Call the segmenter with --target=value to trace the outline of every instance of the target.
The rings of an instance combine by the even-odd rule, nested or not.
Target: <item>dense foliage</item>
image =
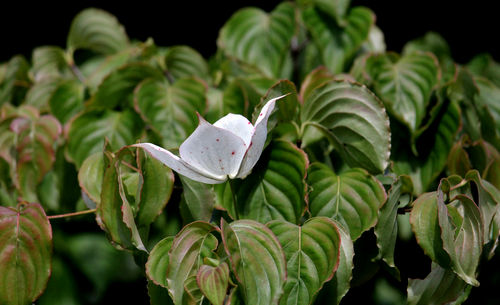
[[[435,32],[407,43],[400,54],[385,51],[384,35],[376,25],[374,12],[364,7],[350,7],[348,0],[300,0],[282,3],[268,13],[254,7],[236,11],[219,32],[217,53],[207,60],[189,46],[158,47],[152,40],[131,42],[119,20],[100,9],[87,9],[78,14],[70,27],[66,47],[42,46],[33,50],[31,61],[19,55],[0,65],[0,304],[95,304],[108,297],[113,285],[132,285],[140,294],[147,289],[152,304],[264,304],[339,304],[349,291],[377,279],[371,298],[376,304],[462,304],[479,284],[479,269],[495,257],[500,231],[500,65],[487,55],[479,55],[465,65],[455,63],[446,42]],[[239,113],[255,124],[266,101],[282,95],[267,123],[267,140],[261,157],[248,177],[208,185],[177,174],[148,152],[131,144],[149,141],[174,152],[199,125],[198,114],[212,123],[229,113]],[[105,234],[93,230],[95,221]]]

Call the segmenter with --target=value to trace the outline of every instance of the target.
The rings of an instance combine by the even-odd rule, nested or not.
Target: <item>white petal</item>
[[[232,178],[237,174],[242,160],[246,150],[246,145],[241,138],[228,130],[211,125],[198,115],[200,120],[199,125],[196,130],[192,133],[180,147],[179,151],[181,159],[202,173],[210,176],[217,177],[217,179],[225,179],[227,175]]]
[[[248,150],[243,160],[238,173],[237,178],[243,178],[247,176],[256,163],[260,157],[266,141],[267,135],[267,123],[270,116],[274,108],[276,100],[277,100],[287,95],[283,95],[272,99],[267,102],[262,109],[256,121],[254,129],[254,133],[251,140]]]
[[[156,145],[149,143],[142,143],[138,144],[130,145],[134,147],[139,147],[144,149],[154,158],[158,160],[173,170],[186,177],[199,182],[210,184],[216,184],[224,182],[227,179],[219,179],[211,177],[199,172],[188,164],[175,155],[168,151]]]
[[[254,132],[254,127],[250,121],[245,117],[238,114],[234,114],[230,113],[217,121],[212,125],[214,126],[222,128],[227,130],[235,134],[241,138],[247,146],[249,145]]]

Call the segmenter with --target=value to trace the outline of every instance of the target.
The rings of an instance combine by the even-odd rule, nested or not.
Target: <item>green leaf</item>
[[[279,5],[269,14],[257,8],[246,8],[242,9],[233,15],[220,30],[217,42],[218,47],[228,55],[255,66],[268,76],[278,78],[287,77],[283,72],[284,67],[292,37],[295,31],[295,16],[294,5],[290,3],[283,3]]]
[[[430,272],[425,279],[408,279],[408,305],[415,305],[444,304],[449,304],[457,299],[463,294],[467,284],[462,280],[451,270],[443,268],[437,264],[433,263]]]
[[[250,119],[253,111],[255,111],[261,101],[261,97],[265,95],[268,88],[275,84],[274,80],[264,77],[247,77],[243,78],[236,78],[224,89],[223,96],[223,114],[232,113],[238,113]]]
[[[159,135],[162,140],[162,146],[168,149],[174,148],[178,148],[183,141],[195,130],[198,125],[198,120],[196,113],[203,113],[206,107],[206,89],[205,85],[196,79],[189,78],[177,81],[172,85],[168,85],[165,81],[150,79],[143,81],[136,89],[134,95],[134,104],[136,110],[155,133]]]
[[[80,187],[85,195],[97,205],[100,201],[105,165],[104,157],[102,152],[96,152],[88,157],[82,164],[78,173],[78,179]]]
[[[58,87],[59,79],[51,78],[53,79],[47,78],[36,83],[27,91],[25,99],[24,104],[32,106],[42,111],[48,111],[48,102],[56,88]]]
[[[138,190],[139,198],[136,198],[136,204],[138,209],[136,217],[137,224],[139,228],[144,227],[148,227],[162,212],[169,200],[171,196],[174,184],[174,176],[172,170],[156,159],[144,152],[138,156],[138,166],[141,183],[141,185]]]
[[[36,203],[20,204],[15,208],[0,207],[0,276],[2,284],[0,288],[0,304],[28,304],[33,302],[39,297],[46,287],[51,271],[52,249],[52,230],[48,219],[42,207]]]
[[[303,128],[308,125],[312,125],[322,130],[328,136],[343,159],[352,167],[362,167],[372,173],[380,173],[387,167],[390,154],[390,140],[389,120],[381,102],[364,86],[344,81],[331,81],[316,88],[305,100],[301,115]]]
[[[14,105],[20,104],[23,100],[27,90],[30,85],[30,81],[28,76],[29,64],[23,56],[19,55],[12,57],[6,65],[5,70],[1,79],[0,77],[0,106],[5,103],[10,103]]]
[[[150,253],[147,262],[145,266],[146,270],[146,274],[150,280],[154,282],[155,284],[165,288],[167,288],[167,281],[166,274],[169,264],[170,259],[168,254],[172,246],[174,238],[172,235],[163,239],[156,244]]]
[[[476,56],[467,64],[467,68],[476,75],[484,77],[493,82],[496,86],[500,87],[500,64],[495,61],[490,54],[483,53]]]
[[[308,165],[308,160],[306,154],[292,143],[284,141],[275,141],[270,144],[261,157],[257,165],[253,170],[252,174],[247,177],[239,186],[236,191],[237,210],[240,218],[252,219],[263,223],[275,219],[281,219],[286,220],[292,223],[298,223],[305,210],[305,199],[306,191],[305,178]]]
[[[195,50],[187,46],[175,46],[168,49],[165,55],[165,62],[167,73],[176,80],[183,78],[196,77],[206,80],[210,79],[208,65],[204,58]]]
[[[271,99],[281,96],[286,95],[277,102],[275,106],[276,110],[276,115],[279,122],[290,122],[296,119],[300,104],[298,99],[297,90],[295,86],[291,81],[287,80],[280,80],[271,87],[262,98],[260,104],[254,109],[253,118],[256,121],[264,102],[266,102]]]
[[[252,220],[239,220],[228,224],[222,219],[221,227],[223,243],[231,263],[231,268],[236,278],[240,285],[238,286],[243,298],[245,304],[262,305],[277,305],[283,293],[283,288],[286,278],[286,263],[285,256],[279,242],[273,233],[264,225]]]
[[[131,47],[112,55],[104,56],[97,56],[90,59],[82,63],[79,68],[80,68],[81,73],[85,78],[84,82],[91,92],[94,93],[105,78],[112,72],[132,61],[132,60],[139,52],[138,48]]]
[[[130,227],[130,207],[128,203],[123,201],[123,188],[117,167],[119,166],[120,158],[113,158],[106,162],[107,166],[104,172],[100,201],[97,205],[96,216],[96,220],[99,225],[107,234],[112,244],[118,249],[134,249],[134,245],[132,233]],[[141,247],[142,240],[135,240],[135,244]],[[125,218],[129,220],[127,226]]]
[[[55,46],[42,46],[34,49],[32,55],[32,66],[31,71],[33,75],[35,82],[37,82],[43,79],[57,77],[62,76],[66,77],[71,75],[71,72],[65,56],[64,50],[59,47]]]
[[[433,123],[420,137],[417,143],[418,157],[412,156],[410,145],[405,143],[405,136],[407,141],[407,136],[394,132],[394,138],[392,147],[394,164],[393,171],[399,175],[407,175],[412,178],[414,189],[414,194],[418,195],[428,190],[430,186],[443,170],[446,165],[448,155],[452,147],[455,140],[455,136],[459,129],[460,123],[460,110],[456,103],[452,102],[442,108],[440,113]]]
[[[351,9],[346,17],[345,24],[340,25],[330,16],[313,7],[303,10],[302,17],[307,28],[311,34],[313,41],[319,50],[322,62],[332,73],[337,74],[345,71],[361,46],[368,38],[369,32],[375,21],[375,17],[372,11],[364,7],[355,7]]]
[[[217,266],[203,265],[200,268],[197,275],[197,283],[199,287],[202,292],[213,305],[223,305],[226,296],[226,292],[229,286],[229,267],[227,263],[223,262]]]
[[[275,220],[268,223],[267,225],[276,236],[282,246],[285,253],[287,264],[287,280],[284,287],[284,293],[280,300],[280,304],[312,304],[316,295],[322,287],[324,283],[330,280],[333,276],[339,262],[340,241],[340,236],[336,225],[331,219],[324,217],[314,217],[305,222],[304,225],[300,226],[281,220]]]
[[[211,219],[215,204],[215,194],[212,185],[210,185],[192,180],[181,175],[179,175],[183,188],[182,198],[187,208],[188,215],[183,215],[183,219],[196,220],[200,220],[209,222]]]
[[[66,80],[58,83],[56,88],[52,93],[48,103],[51,113],[63,124],[69,121],[78,113],[83,109],[84,96],[85,92],[84,87],[79,81],[73,80]]]
[[[173,305],[173,303],[170,297],[166,288],[156,285],[153,281],[149,280],[148,279],[148,283],[147,287],[151,305],[156,305],[160,304],[165,305]]]
[[[205,257],[211,257],[215,254],[212,251],[216,249],[218,244],[217,238],[211,233],[217,229],[210,224],[205,222],[197,221],[186,226],[175,236],[169,252],[169,261],[176,263],[174,264],[169,264],[166,275],[167,279],[167,286],[175,305],[180,305],[191,297],[186,294],[185,287],[186,282],[191,277],[196,276],[199,268],[202,264]]]
[[[434,54],[439,60],[441,63],[441,59],[451,56],[451,52],[448,44],[444,38],[439,34],[435,32],[427,32],[424,36],[410,41],[406,43],[403,49],[402,54],[407,55],[416,52],[430,52]]]
[[[126,110],[122,112],[108,111],[103,112],[91,111],[78,116],[70,124],[68,128],[67,157],[79,168],[86,158],[96,152],[102,151],[104,143],[104,138],[108,139],[112,150],[116,150],[126,145],[132,144],[138,139],[142,128],[140,120],[136,114],[130,110]]]
[[[451,267],[460,278],[470,285],[479,287],[479,283],[476,279],[476,273],[482,251],[484,232],[484,225],[479,208],[470,198],[464,195],[458,195],[452,199],[453,201],[447,206],[444,202],[439,190],[437,203],[438,209],[438,219],[441,230],[441,235],[444,250],[450,255]],[[450,206],[457,210],[460,223],[457,222],[450,214]]]
[[[350,288],[350,282],[352,278],[352,271],[354,267],[353,261],[354,253],[354,247],[348,231],[339,224],[340,223],[335,222],[341,239],[340,249],[339,264],[332,280],[326,283],[320,293],[318,300],[324,302],[321,304],[334,304],[338,305]]]
[[[39,116],[38,111],[32,108],[23,108],[28,111],[26,113],[31,112],[29,116],[20,116],[11,123],[11,128],[17,136],[17,143],[16,148],[17,152],[16,175],[16,183],[19,190],[24,199],[28,201],[38,201],[36,193],[36,188],[43,178],[51,169],[55,160],[55,143],[61,132],[61,127],[57,119],[49,115]]]
[[[161,71],[144,63],[132,63],[123,66],[118,69],[111,72],[100,84],[94,96],[89,103],[89,107],[93,109],[113,109],[119,106],[125,108],[133,105],[133,92],[137,85],[142,81],[149,78],[158,79],[162,79],[164,78]]]
[[[351,0],[299,0],[298,3],[305,5],[309,4],[313,4],[319,9],[326,14],[330,15],[332,17],[336,20],[338,24],[343,24],[347,21],[345,21],[346,14],[350,5]]]
[[[394,253],[398,231],[397,213],[401,196],[406,192],[407,185],[412,183],[409,177],[401,176],[392,184],[391,188],[388,192],[388,200],[380,210],[377,224],[374,231],[377,238],[377,245],[379,249],[378,257],[384,260],[390,268],[395,268],[398,275],[399,275],[399,271],[396,266],[394,260]]]
[[[82,10],[73,20],[69,32],[67,40],[67,47],[71,53],[77,49],[86,49],[91,50],[97,53],[106,54],[113,54],[127,47],[129,44],[128,38],[123,27],[114,16],[102,10],[93,8]]]
[[[430,257],[432,261],[437,263],[444,268],[448,268],[450,261],[449,255],[444,251],[443,244],[441,237],[441,228],[438,219],[437,193],[435,192],[421,194],[414,202],[410,216],[410,222],[418,244],[422,248],[426,255]]]
[[[366,59],[365,73],[372,79],[375,93],[381,98],[389,113],[400,121],[409,128],[410,132],[413,136],[421,125],[426,115],[433,87],[437,85],[440,74],[439,66],[436,57],[429,53],[420,53],[416,52],[401,57],[393,53],[373,55]]]
[[[475,82],[479,90],[479,95],[477,96],[476,103],[478,103],[478,107],[482,106],[487,108],[492,118],[495,123],[495,126],[490,126],[497,129],[497,134],[500,133],[500,115],[500,96],[499,98],[500,91],[500,87],[494,85],[493,82],[487,79],[476,77]]]
[[[333,74],[325,67],[321,66],[311,71],[305,78],[301,85],[299,98],[302,105],[309,97],[314,91],[314,89],[318,88],[324,84],[334,80]]]
[[[309,210],[313,216],[326,216],[338,221],[349,230],[350,234],[352,240],[356,240],[362,233],[375,225],[378,218],[378,212],[386,200],[386,193],[381,183],[371,175],[364,170],[357,168],[349,170],[337,175],[326,165],[319,163],[313,163],[309,168],[307,182],[311,189],[309,196]]]

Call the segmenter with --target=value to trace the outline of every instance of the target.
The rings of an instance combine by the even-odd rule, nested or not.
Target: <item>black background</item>
[[[256,6],[270,12],[280,1],[276,0],[204,1],[134,1],[117,3],[108,1],[67,1],[63,3],[48,1],[29,2],[15,1],[3,1],[0,5],[0,62],[6,61],[12,56],[19,53],[23,54],[29,58],[34,47],[44,45],[56,45],[64,47],[72,18],[81,10],[88,7],[96,7],[104,9],[115,15],[124,26],[130,38],[143,41],[151,36],[159,46],[170,46],[180,44],[189,45],[208,57],[214,53],[216,48],[215,44],[219,29],[237,9],[247,6]],[[415,1],[387,0],[353,0],[352,5],[364,5],[370,7],[377,16],[377,23],[385,34],[388,49],[399,52],[405,42],[423,35],[430,30],[440,33],[450,44],[453,56],[457,62],[465,63],[478,53],[485,52],[491,53],[495,59],[500,60],[500,25],[494,5],[495,1],[482,0],[470,1],[427,0]]]
[[[114,3],[107,1],[67,1],[63,3],[44,1],[31,3],[19,0],[3,1],[0,5],[0,62],[6,61],[15,54],[22,54],[30,59],[33,48],[43,45],[57,45],[65,48],[67,34],[73,17],[81,10],[88,7],[96,7],[104,9],[116,16],[124,26],[130,38],[144,41],[151,36],[159,46],[189,45],[208,57],[215,53],[218,31],[237,9],[248,6],[256,6],[270,12],[280,1],[276,0],[260,1],[253,0],[230,1],[139,1]],[[495,1],[482,0],[470,1],[427,0],[415,1],[393,0],[352,0],[353,5],[364,5],[371,8],[377,16],[377,24],[384,32],[388,49],[399,52],[406,42],[419,37],[431,30],[438,32],[448,41],[454,58],[458,63],[466,63],[476,54],[487,52],[493,55],[496,60],[500,60],[500,24],[497,11],[494,6]],[[496,293],[495,288],[486,279],[494,277],[498,278],[498,268],[499,262],[498,258],[482,267],[480,288],[473,289],[471,297],[466,304],[481,304]],[[121,282],[110,288],[109,300],[115,302],[117,294],[121,296],[125,302],[132,300],[134,295],[140,294],[139,303],[147,301],[145,282],[141,282],[142,290],[137,291],[137,282],[126,288]],[[370,297],[370,293],[362,290],[367,288],[352,288],[345,300],[345,304],[357,304],[364,298]],[[419,249],[407,248],[403,255],[409,265]],[[399,283],[401,290],[405,289],[404,284]]]

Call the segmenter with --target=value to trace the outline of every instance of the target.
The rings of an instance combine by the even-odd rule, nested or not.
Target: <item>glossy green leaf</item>
[[[187,46],[175,46],[168,49],[165,55],[165,64],[167,72],[174,80],[191,77],[197,77],[205,80],[209,80],[209,72],[208,65],[204,58],[195,50]]]
[[[174,176],[172,170],[156,159],[144,152],[144,154],[139,154],[138,161],[137,160],[141,184],[138,190],[139,198],[136,198],[136,203],[138,210],[136,216],[137,225],[140,227],[147,227],[161,214],[169,200],[173,190],[174,182]]]
[[[319,295],[318,300],[327,304],[338,305],[350,288],[350,282],[352,278],[352,271],[354,267],[353,259],[354,255],[354,246],[348,231],[339,224],[340,223],[335,222],[341,239],[339,261],[338,267],[332,279],[325,284]]]
[[[239,284],[239,288],[245,304],[264,305],[274,305],[278,304],[284,290],[283,289],[286,278],[286,264],[285,255],[278,240],[272,232],[264,225],[252,220],[239,220],[228,224],[222,219],[221,229],[225,250],[229,257],[231,264],[231,268]]]
[[[307,28],[310,32],[316,46],[318,47],[322,62],[332,73],[337,74],[345,71],[361,46],[367,39],[371,28],[375,21],[375,17],[372,11],[364,7],[355,7],[350,10],[346,17],[345,24],[341,25],[336,24],[335,20],[317,8],[311,7],[303,10],[302,17]]]
[[[337,176],[330,168],[323,164],[319,163],[314,163],[309,167],[307,182],[311,189],[309,196],[309,210],[313,216],[326,216],[338,221],[349,230],[350,234],[352,240],[356,240],[362,233],[375,225],[378,218],[378,212],[386,200],[386,193],[381,183],[371,175],[362,169],[351,169]]]
[[[298,223],[305,209],[305,199],[306,191],[305,178],[308,165],[308,160],[306,154],[292,143],[284,141],[274,141],[268,147],[261,157],[257,165],[252,172],[236,190],[237,206],[239,217],[256,220],[262,223],[276,219],[281,219],[286,220],[292,223]]]
[[[423,37],[410,41],[404,45],[403,52],[404,55],[410,54],[416,52],[430,52],[434,54],[441,61],[442,58],[451,56],[450,48],[448,44],[441,35],[435,32],[427,32]]]
[[[32,106],[42,111],[48,111],[48,102],[56,88],[58,87],[59,79],[52,78],[47,78],[36,83],[27,91],[25,99],[24,104]]]
[[[71,52],[77,49],[88,49],[101,54],[110,54],[115,53],[127,47],[129,44],[128,38],[123,27],[114,16],[102,10],[93,8],[89,8],[82,11],[73,19],[67,39],[67,47]]]
[[[443,268],[437,264],[433,263],[430,272],[425,279],[408,279],[408,304],[411,305],[449,304],[457,299],[462,295],[467,284],[462,280],[451,270]]]
[[[483,105],[486,106],[492,118],[495,123],[495,128],[500,131],[500,100],[499,96],[500,92],[500,87],[494,85],[490,80],[482,78],[474,78],[479,91],[476,102],[479,103],[479,108]],[[500,133],[498,130],[496,134]]]
[[[251,120],[252,112],[254,111],[261,100],[261,97],[265,95],[268,88],[274,84],[274,80],[264,77],[247,77],[243,78],[236,78],[230,82],[228,86],[224,89],[223,96],[223,114],[232,113],[237,113],[241,114]]]
[[[96,152],[88,157],[82,164],[78,173],[78,179],[80,187],[85,195],[97,205],[100,201],[105,165],[104,157],[102,152]]]
[[[155,245],[150,253],[145,267],[146,269],[146,274],[150,280],[154,282],[155,284],[165,288],[167,288],[167,280],[166,275],[169,264],[169,252],[172,247],[174,237],[170,236],[163,239]]]
[[[276,236],[283,248],[287,262],[287,280],[284,287],[284,293],[280,300],[280,304],[312,304],[316,295],[322,287],[324,283],[330,280],[338,266],[341,237],[335,224],[331,219],[324,217],[314,217],[305,222],[304,225],[300,226],[281,220],[275,220],[268,223],[267,225]]]
[[[200,220],[209,222],[211,219],[215,204],[215,195],[212,184],[210,185],[192,180],[181,175],[179,175],[183,188],[182,196],[183,202],[186,206],[186,215],[182,214],[184,219],[196,220]]]
[[[268,76],[277,78],[288,76],[283,74],[283,69],[287,55],[288,49],[295,30],[295,15],[294,6],[290,3],[283,3],[279,5],[269,14],[257,8],[246,8],[239,11],[232,16],[221,29],[219,35],[217,42],[219,48],[223,50],[226,54],[253,65],[257,67]]]
[[[172,85],[168,85],[165,81],[150,79],[146,80],[139,85],[135,91],[134,96],[134,105],[136,110],[155,133],[159,135],[162,140],[162,146],[168,149],[173,148],[178,148],[183,141],[195,130],[198,125],[198,120],[196,113],[203,113],[206,106],[206,89],[205,85],[196,79],[189,78],[177,81]]]
[[[326,14],[330,15],[336,20],[338,24],[345,24],[345,17],[349,7],[351,0],[300,0],[299,3],[305,5],[309,4],[313,4],[319,9]]]
[[[185,286],[186,281],[191,277],[196,276],[199,268],[202,264],[205,257],[211,257],[215,254],[211,252],[217,248],[218,242],[216,237],[211,233],[217,229],[210,224],[205,222],[197,221],[186,226],[175,236],[169,252],[169,261],[176,263],[174,264],[169,264],[166,275],[167,279],[167,286],[175,305],[180,305],[191,297],[186,295]]]
[[[63,124],[69,121],[78,113],[83,110],[84,94],[84,87],[79,81],[73,80],[66,80],[60,82],[52,93],[48,102],[51,114],[52,114]]]
[[[12,57],[6,65],[4,73],[0,83],[0,106],[5,103],[10,103],[14,105],[20,104],[24,98],[26,92],[29,87],[30,83],[28,75],[29,65],[25,58],[22,56],[19,55]]]
[[[372,173],[380,173],[387,167],[390,154],[390,140],[389,120],[381,102],[364,86],[344,81],[333,81],[324,84],[313,91],[304,102],[301,117],[303,126],[312,125],[322,130],[328,136],[343,159],[352,167],[361,167]]]
[[[74,164],[79,168],[86,158],[96,152],[102,151],[105,137],[109,140],[112,150],[117,150],[123,146],[135,143],[138,138],[142,128],[140,120],[136,114],[128,110],[122,112],[108,111],[100,112],[94,111],[85,113],[77,117],[71,123],[68,128],[67,155]]]
[[[411,134],[414,134],[423,121],[426,115],[433,87],[437,85],[439,78],[439,66],[436,57],[429,53],[422,53],[416,52],[400,57],[396,54],[391,53],[387,54],[373,55],[367,58],[365,72],[373,81],[374,90],[384,103],[389,113],[400,121],[409,128]]]
[[[64,50],[59,47],[53,46],[43,46],[34,49],[32,55],[32,65],[31,72],[33,73],[34,79],[37,82],[43,79],[56,77],[63,76],[69,76],[71,72],[65,56]]]
[[[405,140],[402,134],[395,136],[392,147],[394,164],[393,171],[400,175],[407,175],[412,178],[414,189],[414,194],[420,194],[426,191],[443,170],[446,165],[448,155],[452,147],[455,140],[455,136],[459,129],[460,123],[460,110],[455,103],[450,103],[446,106],[443,106],[441,113],[436,119],[432,126],[422,135],[417,143],[417,149],[420,155],[416,157],[412,155],[410,145],[405,146]],[[433,143],[431,147],[428,143]]]
[[[252,117],[253,117],[254,121],[257,120],[259,113],[265,102],[273,98],[280,96],[286,95],[278,100],[278,101],[275,105],[276,117],[279,122],[290,122],[295,120],[297,116],[299,109],[300,104],[298,98],[297,90],[295,86],[291,81],[287,80],[281,80],[271,86],[261,100],[261,101],[254,110]],[[268,126],[271,124],[268,122]]]
[[[125,108],[133,105],[133,92],[137,85],[142,81],[149,78],[158,79],[163,79],[163,76],[160,70],[143,63],[132,63],[123,66],[112,72],[104,79],[97,89],[97,91],[88,106],[94,109],[113,109],[119,106]]]
[[[432,260],[445,268],[449,268],[450,259],[448,254],[444,251],[443,244],[441,237],[441,230],[438,219],[437,196],[437,192],[431,192],[420,195],[413,203],[413,207],[410,216],[410,222],[417,241],[420,246],[423,250]]]
[[[51,271],[52,247],[52,230],[48,219],[42,207],[37,203],[21,204],[16,208],[0,207],[0,276],[2,285],[0,285],[0,304],[29,304],[33,302],[39,297],[46,287]]]
[[[131,230],[129,228],[130,224],[127,226],[123,219],[130,217],[130,210],[128,202],[124,203],[122,198],[123,192],[121,184],[121,180],[117,169],[119,160],[118,158],[113,158],[106,162],[107,166],[104,172],[100,200],[97,206],[96,215],[96,220],[99,225],[107,234],[113,246],[119,249],[134,249],[133,238]],[[138,240],[134,244],[139,245]],[[121,208],[125,205],[126,210]]]
[[[321,86],[326,83],[334,80],[334,76],[327,68],[322,66],[317,68],[313,70],[307,75],[302,83],[300,90],[300,101],[302,105],[306,99],[307,100],[311,94],[317,88]]]
[[[438,218],[441,229],[441,235],[444,250],[450,255],[451,267],[460,278],[470,285],[479,287],[479,283],[476,279],[476,272],[481,257],[484,233],[484,224],[478,207],[470,198],[464,195],[457,195],[450,204],[446,206],[438,190],[438,198],[437,202],[438,210]],[[450,214],[450,206],[456,209],[459,214],[459,224]]]
[[[197,275],[197,283],[199,287],[202,292],[213,305],[223,305],[226,296],[226,292],[229,286],[229,267],[227,263],[223,262],[217,266],[203,265],[200,268]]]
[[[399,273],[399,269],[398,271],[394,261],[394,254],[397,236],[398,236],[398,224],[397,220],[399,203],[401,197],[406,191],[407,185],[411,183],[407,177],[401,176],[392,184],[391,188],[388,192],[388,200],[380,210],[377,224],[375,228],[374,232],[377,237],[377,245],[379,249],[379,253],[378,257],[384,260],[390,268],[396,268],[398,275]]]
[[[135,48],[131,47],[112,55],[104,56],[97,56],[90,59],[81,64],[79,68],[82,74],[85,78],[84,82],[91,92],[95,93],[98,87],[107,76],[112,72],[132,61],[132,59],[140,52]]]

